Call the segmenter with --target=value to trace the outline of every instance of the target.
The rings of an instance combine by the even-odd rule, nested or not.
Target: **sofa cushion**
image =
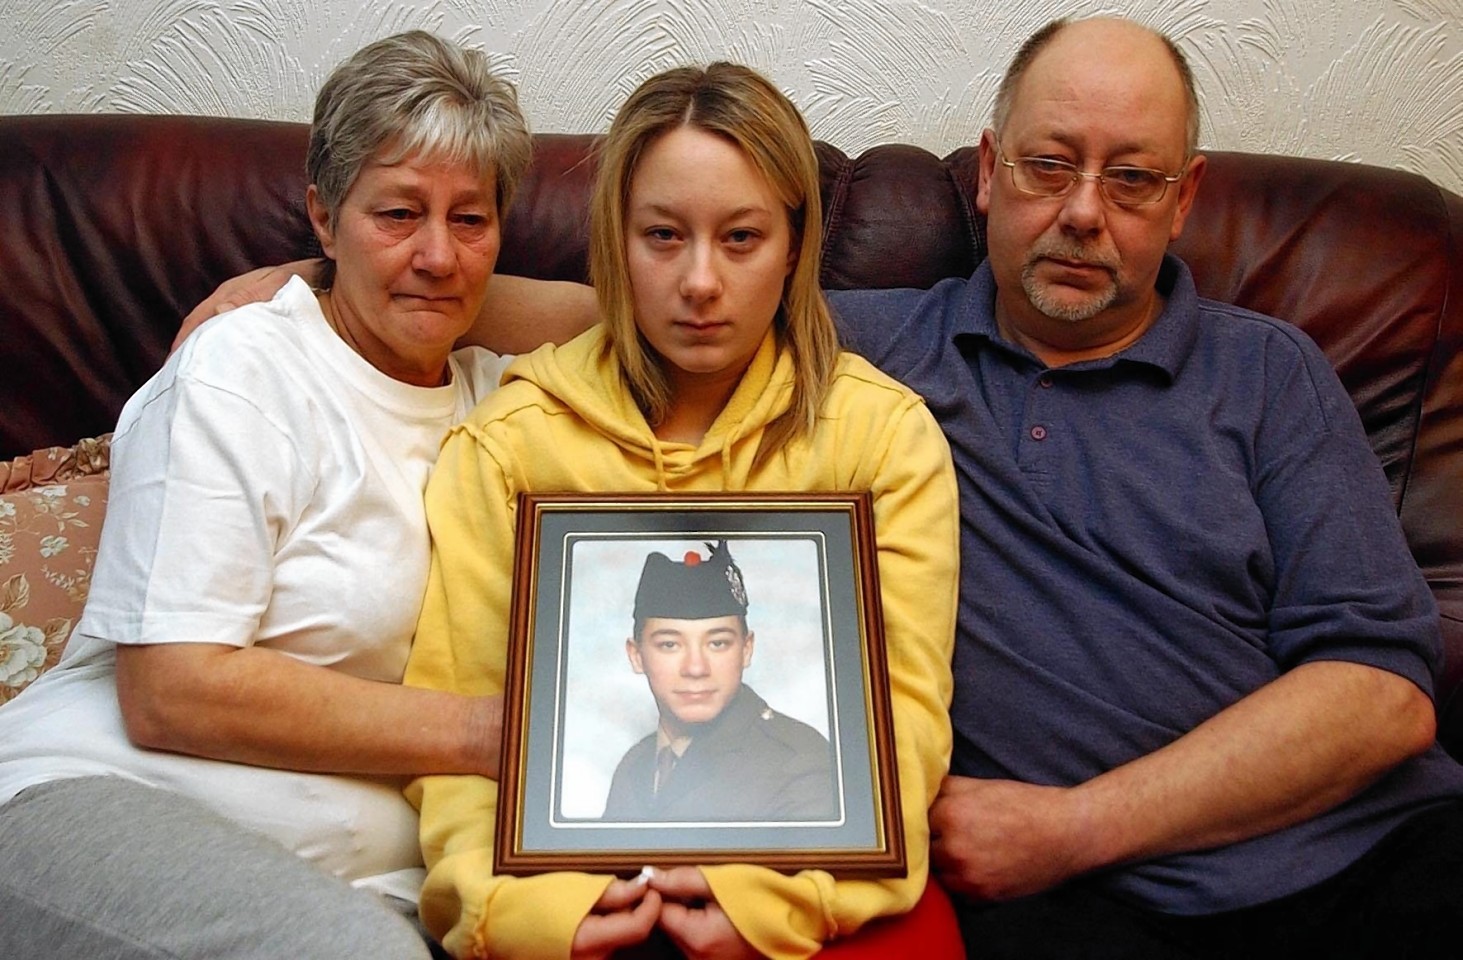
[[[107,499],[110,434],[68,447],[47,448],[0,464],[0,704],[12,698],[56,662],[87,597]]]

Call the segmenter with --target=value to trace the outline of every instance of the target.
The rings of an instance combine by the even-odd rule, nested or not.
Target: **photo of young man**
[[[646,558],[636,591],[631,635],[625,642],[625,653],[633,673],[644,676],[659,713],[658,727],[628,749],[615,770],[602,819],[620,821],[778,821],[827,819],[836,811],[830,743],[815,728],[772,709],[743,679],[756,651],[756,635],[748,624],[749,601],[742,574],[723,541],[707,545],[708,556],[689,550],[680,561],[654,551]]]

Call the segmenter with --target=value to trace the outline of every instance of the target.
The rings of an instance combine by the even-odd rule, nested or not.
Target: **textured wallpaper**
[[[1205,146],[1362,161],[1412,170],[1463,193],[1463,0],[1135,0],[1125,3],[988,0],[431,0],[0,0],[0,112],[162,112],[307,120],[314,89],[333,64],[366,41],[416,25],[489,50],[517,84],[535,130],[566,132],[598,131],[638,80],[671,64],[731,57],[769,72],[805,112],[816,136],[852,152],[889,140],[917,143],[938,153],[977,141],[1001,70],[1018,43],[1045,20],[1061,14],[1125,13],[1170,32],[1192,57],[1202,92]]]

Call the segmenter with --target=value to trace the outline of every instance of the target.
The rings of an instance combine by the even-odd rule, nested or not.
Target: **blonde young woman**
[[[956,589],[958,512],[954,477],[944,437],[917,395],[840,349],[818,285],[821,235],[818,167],[806,127],[796,110],[768,81],[749,69],[725,63],[667,71],[642,84],[618,113],[604,144],[592,213],[592,270],[603,322],[561,348],[545,348],[515,362],[502,387],[449,435],[426,495],[433,544],[432,570],[406,682],[478,697],[503,690],[517,494],[524,491],[872,491],[909,872],[892,880],[840,880],[815,869],[790,876],[742,863],[660,871],[647,885],[575,872],[516,879],[491,874],[496,783],[482,776],[431,776],[414,781],[407,794],[420,808],[428,877],[422,900],[422,918],[456,957],[597,958],[644,941],[657,928],[690,957],[806,957],[876,918],[907,912],[924,893],[927,875],[927,811],[945,772],[951,744],[947,712]]]

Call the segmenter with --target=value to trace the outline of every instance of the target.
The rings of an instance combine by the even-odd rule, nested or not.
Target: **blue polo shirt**
[[[1265,316],[1199,298],[1186,265],[1170,255],[1158,277],[1166,308],[1143,338],[1113,357],[1053,369],[1000,336],[994,320],[994,277],[984,263],[970,280],[946,280],[930,290],[830,292],[845,344],[923,395],[949,439],[960,484],[962,573],[955,661],[953,773],[1069,786],[1151,753],[1284,672],[1308,661],[1346,659],[1406,676],[1431,695],[1441,653],[1437,609],[1401,533],[1386,482],[1348,395],[1318,347],[1297,328]],[[1170,857],[1109,871],[1101,882],[1144,907],[1180,914],[1211,913],[1265,902],[1310,886],[1346,867],[1407,816],[1444,798],[1463,796],[1463,769],[1435,746],[1338,809],[1299,826],[1221,849]]]

